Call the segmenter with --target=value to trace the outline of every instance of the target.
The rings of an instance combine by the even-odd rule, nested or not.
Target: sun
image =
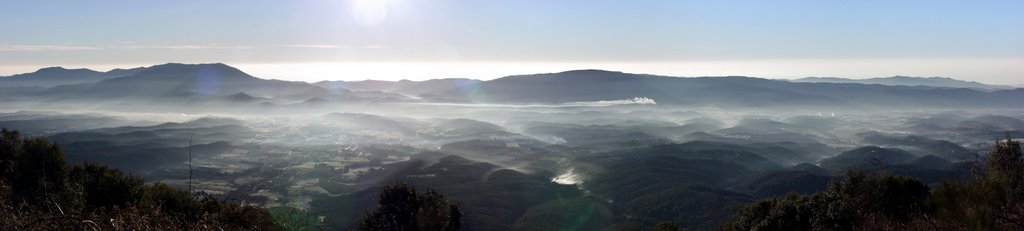
[[[352,14],[356,22],[364,26],[374,26],[379,24],[387,18],[388,14],[388,6],[391,1],[389,0],[352,0]]]

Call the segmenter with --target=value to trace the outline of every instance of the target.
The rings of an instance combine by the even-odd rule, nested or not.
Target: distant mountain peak
[[[935,76],[931,76],[927,77],[923,76],[916,76],[898,75],[893,75],[895,76],[887,77],[878,77],[873,79],[890,78],[902,78],[921,79],[947,79],[956,80],[954,79],[949,77]]]
[[[897,86],[921,86],[934,87],[957,88],[963,88],[989,90],[1009,89],[1014,87],[1008,86],[994,85],[990,85],[972,81],[968,81],[945,77],[919,77],[896,75],[897,76],[862,79],[853,79],[833,77],[811,77],[793,80],[790,82],[826,83],[845,83],[868,84],[875,84]]]
[[[179,68],[198,68],[202,67],[209,68],[216,68],[235,69],[235,68],[223,63],[197,63],[193,64],[189,63],[175,63],[171,62],[173,63],[168,63],[153,65],[146,68],[147,69],[156,69]]]
[[[67,70],[66,68],[59,66],[54,66],[52,67],[45,67],[38,70],[35,72],[39,72],[54,71]]]
[[[498,82],[507,81],[515,81],[519,79],[531,79],[535,80],[544,79],[550,79],[573,80],[571,81],[580,80],[602,82],[623,80],[630,79],[634,79],[641,76],[648,76],[646,75],[625,73],[623,72],[594,69],[581,69],[579,70],[573,70],[554,73],[535,74],[527,75],[516,75],[508,76],[493,80]]]
[[[166,63],[145,68],[138,73],[140,75],[160,75],[187,76],[207,74],[212,74],[220,76],[251,79],[257,78],[247,74],[238,69],[222,63],[185,64],[179,63]]]
[[[82,68],[76,69],[69,69],[58,66],[53,67],[48,67],[39,69],[35,72],[19,74],[0,78],[4,82],[0,85],[8,87],[23,87],[27,86],[44,87],[52,87],[61,85],[86,83],[100,80],[106,77],[103,72],[96,71]]]
[[[617,71],[613,71],[598,69],[580,69],[576,70],[572,70],[560,72],[557,74],[608,74],[612,73],[617,74],[626,74],[623,72]]]
[[[238,101],[251,101],[256,99],[257,98],[243,92],[240,92],[226,96],[229,100]]]
[[[120,71],[124,71],[136,69],[141,69],[145,67],[137,67],[135,68],[116,68],[109,71],[107,72]]]
[[[972,81],[960,80],[948,77],[940,77],[938,76],[924,77],[908,76],[898,75],[897,75],[889,77],[871,78],[869,79],[874,79],[878,80],[881,79],[892,79],[915,80],[933,80],[948,81],[967,82],[972,83],[976,83],[978,82]]]
[[[253,97],[249,95],[244,92],[239,92],[234,94],[232,94],[228,96],[237,97]]]
[[[69,69],[59,66],[56,66],[52,67],[48,67],[42,68],[32,73],[43,74],[53,73],[68,72],[83,72],[100,73],[98,72],[90,69],[82,68],[73,69]]]
[[[633,74],[617,71],[612,71],[596,69],[583,69],[579,70],[572,70],[553,74],[556,76],[561,77],[573,78],[602,79],[619,79],[634,78],[641,75],[637,74]]]

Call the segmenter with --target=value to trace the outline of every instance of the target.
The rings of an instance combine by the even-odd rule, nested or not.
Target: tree
[[[884,173],[869,174],[861,171],[847,171],[841,181],[830,182],[826,190],[809,196],[791,194],[785,197],[769,199],[756,202],[740,210],[731,221],[721,227],[725,230],[847,230],[874,229],[878,227],[900,227],[905,225],[918,215],[926,211],[926,201],[929,191],[926,185],[912,178]]]
[[[273,217],[274,221],[284,230],[295,231],[302,231],[317,230],[321,224],[317,215],[311,212],[298,208],[290,206],[276,206],[268,209]]]
[[[915,179],[883,173],[879,174],[868,174],[861,172],[847,172],[841,181],[830,183],[826,190],[809,196],[790,195],[786,197],[763,200],[749,205],[736,214],[732,220],[722,226],[722,230],[1024,230],[1024,159],[1019,142],[1008,137],[996,142],[991,151],[971,180],[966,182],[947,180],[930,193],[927,187]]]
[[[94,163],[84,163],[72,167],[70,171],[71,181],[76,182],[84,197],[87,208],[107,208],[115,206],[124,206],[133,201],[138,201],[142,196],[144,189],[144,183],[142,178],[131,175],[127,175],[118,170]]]
[[[10,131],[5,128],[0,130],[0,179],[6,180],[9,175],[13,173],[16,153],[21,153],[21,137],[19,131]]]
[[[23,201],[35,204],[40,199],[47,197],[52,198],[69,196],[63,194],[67,186],[68,166],[63,153],[59,146],[41,138],[34,138],[28,139],[21,137],[19,132],[2,129],[0,133],[3,137],[0,140],[0,169],[3,179],[9,183],[12,190],[13,198],[19,202]]]
[[[983,168],[975,174],[971,182],[960,182],[948,181],[943,183],[932,196],[931,201],[938,210],[938,220],[958,229],[993,230],[1024,230],[1024,156],[1022,152],[1020,142],[1014,140],[1007,136],[1005,140],[997,140],[991,151],[987,156],[983,164],[977,164]]]
[[[1002,181],[1013,186],[1019,186],[1024,180],[1020,177],[1024,175],[1024,159],[1019,141],[1014,140],[1007,135],[1004,141],[997,140],[986,160],[984,167],[984,177],[993,180]]]
[[[261,208],[215,200],[209,197],[199,198],[192,197],[189,193],[160,183],[145,185],[142,179],[105,166],[91,163],[69,165],[59,146],[42,138],[24,138],[16,131],[0,129],[0,225],[0,230],[78,230],[82,229],[101,230],[206,230],[215,228],[225,230],[275,230],[279,228],[267,211]]]
[[[367,212],[365,216],[358,226],[356,230],[367,230],[426,231],[452,231],[461,229],[461,220],[462,213],[458,206],[443,195],[432,190],[422,194],[417,193],[413,187],[403,183],[397,183],[382,187],[377,198],[378,205]]]

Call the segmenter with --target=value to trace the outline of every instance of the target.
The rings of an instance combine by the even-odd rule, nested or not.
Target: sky
[[[465,78],[492,79],[508,75],[566,71],[574,69],[598,69],[677,76],[743,75],[770,78],[795,78],[813,76],[858,78],[895,76],[940,76],[997,84],[1024,85],[1024,1],[972,1],[916,0],[812,1],[781,0],[669,1],[538,0],[492,1],[422,0],[279,1],[245,0],[196,1],[26,1],[0,0],[0,76],[28,72],[47,66],[104,70],[169,63],[226,63],[258,77],[302,81],[328,80]]]

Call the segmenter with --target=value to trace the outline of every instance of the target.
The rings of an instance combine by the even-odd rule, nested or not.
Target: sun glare
[[[358,23],[364,26],[374,26],[384,21],[388,15],[388,6],[389,0],[354,0],[352,3],[352,15]]]

